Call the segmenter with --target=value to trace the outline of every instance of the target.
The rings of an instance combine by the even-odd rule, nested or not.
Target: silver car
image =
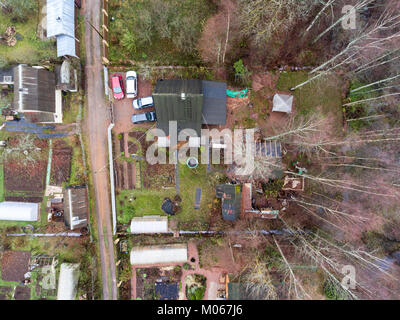
[[[155,106],[154,105],[153,98],[152,96],[147,96],[149,97],[144,97],[133,100],[132,104],[133,104],[134,109],[136,109],[137,110]]]
[[[152,122],[156,121],[156,116],[155,112],[145,112],[147,113],[136,114],[132,115],[131,119],[132,123],[136,124],[146,122]]]

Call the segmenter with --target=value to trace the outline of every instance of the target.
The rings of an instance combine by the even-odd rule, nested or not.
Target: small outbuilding
[[[0,68],[0,85],[10,85],[14,84],[14,80],[13,67],[9,67],[7,68]]]
[[[78,75],[77,71],[72,65],[69,60],[64,60],[62,64],[60,65],[56,65],[55,67],[56,83],[56,89],[64,91],[75,92],[77,92],[78,80]]]
[[[85,227],[88,225],[88,192],[86,186],[69,187],[64,190],[64,221],[66,226],[71,230],[73,230]]]
[[[274,95],[273,100],[273,107],[272,111],[275,112],[291,113],[292,112],[293,102],[294,97],[292,95],[280,94],[279,93]]]
[[[37,221],[39,216],[39,203],[17,202],[5,201],[0,203],[0,220],[17,221]]]
[[[240,217],[242,196],[241,195],[242,190],[241,185],[237,184],[225,184],[223,185],[218,185],[216,188],[216,197],[222,199],[222,215],[224,220],[231,221],[236,221]]]
[[[79,278],[79,264],[66,263],[62,263],[60,267],[60,272],[58,285],[57,296],[57,300],[75,300],[77,290],[77,286]]]
[[[156,282],[155,285],[155,292],[156,296],[158,296],[160,300],[178,300],[179,296],[179,284],[175,282],[174,283],[162,282]]]
[[[133,234],[141,234],[164,233],[168,233],[168,217],[164,216],[154,215],[150,215],[148,216],[140,217],[136,217],[132,219],[130,227],[130,232]]]
[[[156,245],[152,246],[136,247],[132,248],[130,255],[130,259],[131,265],[146,265],[169,264],[179,264],[187,262],[188,256],[187,244],[169,244],[165,245]]]

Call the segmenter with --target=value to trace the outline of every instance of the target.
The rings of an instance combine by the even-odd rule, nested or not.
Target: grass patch
[[[80,143],[79,136],[77,135],[73,135],[75,136],[70,136],[66,138],[67,143],[73,148],[73,153],[71,163],[71,170],[70,177],[68,183],[70,185],[81,185],[86,184],[86,178],[85,176],[83,163],[82,156],[82,151]]]
[[[3,165],[1,162],[0,167],[0,202],[3,202],[5,197],[4,192],[5,191],[4,188],[4,176]]]
[[[180,195],[182,199],[181,205],[182,210],[170,219],[175,219],[182,227],[195,230],[205,227],[209,220],[209,216],[215,197],[214,180],[209,177],[206,172],[206,165],[200,165],[197,169],[191,170],[185,165],[179,164],[179,173]],[[173,198],[176,194],[176,188],[156,190],[150,189],[121,190],[117,196],[117,212],[118,222],[124,224],[128,224],[133,217],[139,217],[147,215],[165,215],[161,209],[161,205],[165,197]],[[202,188],[201,206],[199,210],[194,210],[196,188]]]
[[[0,11],[0,32],[3,33],[8,26],[14,26],[16,30],[23,38],[22,40],[18,40],[16,45],[13,48],[6,45],[0,45],[0,57],[8,64],[24,63],[37,64],[43,60],[56,59],[56,54],[55,41],[52,40],[48,41],[43,41],[38,38],[36,33],[38,21],[38,14],[36,13],[32,15],[28,21],[22,23],[18,22],[11,22],[10,17]]]
[[[65,101],[63,109],[63,122],[64,124],[75,123],[78,115],[79,113],[79,109],[81,101],[81,94],[78,92],[74,93],[68,93],[65,98]]]
[[[335,75],[327,75],[327,76],[319,78],[292,92],[295,98],[295,109],[297,113],[305,115],[310,114],[318,108],[325,114],[330,113],[336,117],[338,123],[341,123],[342,117],[342,98],[341,89],[343,84],[342,79]],[[307,72],[283,72],[278,79],[277,89],[281,91],[287,91],[310,78]]]

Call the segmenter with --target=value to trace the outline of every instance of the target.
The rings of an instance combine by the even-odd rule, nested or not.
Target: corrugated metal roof
[[[226,105],[226,92],[227,86],[225,82],[209,81],[202,81],[203,99],[203,111],[202,109],[203,117],[203,124],[216,125],[221,125],[226,123],[226,112],[227,114]]]
[[[61,36],[57,36],[57,56],[59,57],[67,55],[69,56],[76,57],[76,41],[74,37],[71,37],[67,35],[59,35]]]
[[[79,228],[86,227],[88,223],[87,222],[88,211],[87,188],[85,187],[76,187],[74,188],[69,188],[64,191],[64,220],[66,225],[72,230]]]
[[[163,264],[168,264],[166,263],[174,264],[187,262],[188,258],[187,253],[187,244],[171,244],[167,245],[160,245],[140,247],[136,247],[132,248],[130,255],[130,259],[131,265]]]
[[[57,296],[57,300],[75,300],[76,292],[76,288],[78,283],[79,277],[79,264],[63,263],[60,268],[59,282],[58,287]]]
[[[75,33],[75,29],[74,25],[75,19],[74,15],[75,11],[74,6],[74,0],[47,0],[47,37],[50,37],[62,35],[68,35],[74,37]]]
[[[36,111],[55,113],[55,105],[56,101],[55,96],[55,84],[56,86],[55,74],[43,68],[35,68],[24,65],[20,65],[14,68],[14,108],[20,112],[38,112]]]
[[[143,217],[136,217],[132,219],[131,223],[130,230],[132,234],[153,233],[164,233],[168,232],[168,217],[154,216],[145,216]]]
[[[5,201],[0,203],[0,220],[19,221],[37,221],[38,219],[39,207],[39,203],[16,202]]]

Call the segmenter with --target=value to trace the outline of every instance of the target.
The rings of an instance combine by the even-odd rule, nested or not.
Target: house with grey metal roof
[[[224,125],[226,122],[226,83],[222,82],[196,80],[178,79],[171,79],[169,80],[161,80],[157,81],[153,94],[154,103],[157,117],[157,127],[165,132],[166,136],[169,136],[169,121],[176,121],[178,134],[185,129],[191,129],[195,131],[200,138],[202,125]]]
[[[19,65],[14,68],[14,95],[13,108],[19,113],[23,113],[26,120],[30,122],[49,123],[62,123],[62,101],[61,90],[56,90],[56,82],[55,73],[49,71],[42,67],[32,67],[25,65]]]
[[[69,56],[78,58],[78,40],[76,37],[75,29],[76,13],[74,0],[47,0],[47,8],[46,6],[47,14],[47,38],[56,37],[57,45],[57,57]]]
[[[88,194],[86,186],[79,186],[77,187],[69,187],[64,190],[64,222],[67,227],[71,230],[73,230],[85,227],[88,225]]]

